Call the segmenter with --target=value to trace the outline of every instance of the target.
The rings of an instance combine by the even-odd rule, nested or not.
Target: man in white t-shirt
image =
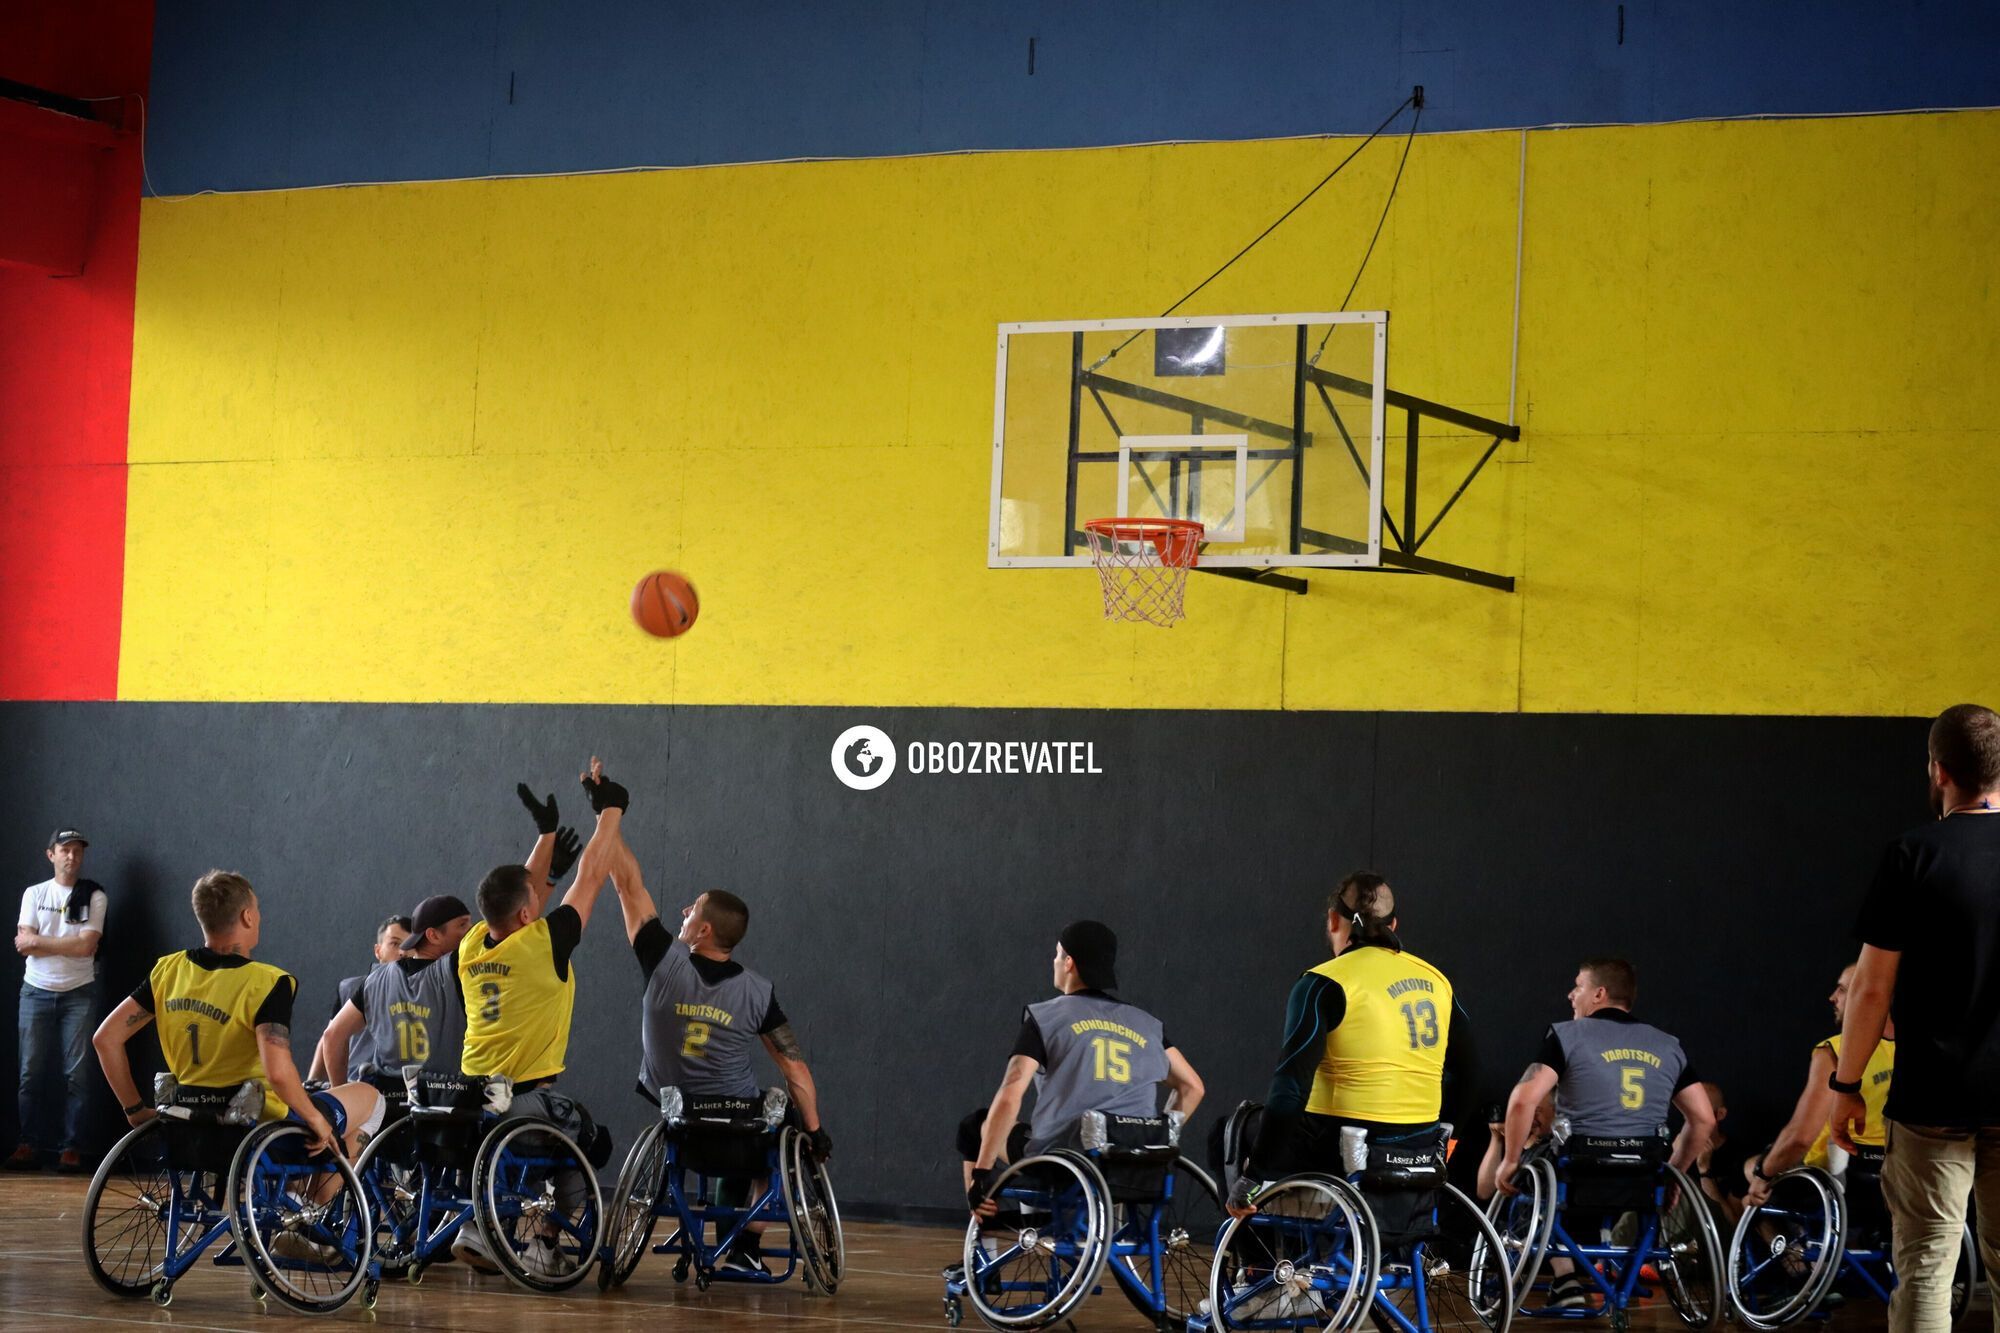
[[[87,842],[79,831],[65,827],[52,834],[46,852],[54,871],[53,878],[24,890],[14,946],[26,962],[18,1018],[20,1070],[18,1101],[21,1143],[0,1166],[10,1170],[38,1170],[55,1123],[45,1111],[58,1067],[67,1087],[57,1170],[70,1174],[89,1171],[79,1152],[79,1137],[91,1075],[89,1056],[96,995],[95,958],[106,915],[106,893],[92,881],[79,878]]]

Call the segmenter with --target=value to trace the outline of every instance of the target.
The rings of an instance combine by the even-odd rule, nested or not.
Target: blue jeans
[[[93,982],[66,992],[51,992],[24,982],[20,994],[18,1025],[20,1064],[18,1105],[21,1141],[47,1150],[51,1122],[43,1116],[60,1058],[67,1095],[60,1151],[78,1150],[79,1138],[92,1072],[90,1037],[97,986]]]

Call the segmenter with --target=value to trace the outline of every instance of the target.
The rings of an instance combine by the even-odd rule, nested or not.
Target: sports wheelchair
[[[1870,1298],[1886,1303],[1896,1285],[1890,1246],[1890,1221],[1880,1188],[1884,1149],[1864,1147],[1856,1154],[1832,1153],[1847,1160],[1841,1177],[1819,1167],[1799,1167],[1779,1175],[1763,1205],[1743,1212],[1728,1250],[1729,1298],[1740,1321],[1755,1329],[1777,1329],[1818,1313],[1829,1294],[1839,1288],[1843,1297]],[[1950,1312],[1954,1322],[1965,1312],[1981,1268],[1976,1244],[1969,1225],[1963,1234],[1959,1264],[1952,1283]]]
[[[1092,1112],[1083,1116],[1058,1147],[1006,1165],[993,1180],[989,1194],[1001,1210],[989,1220],[974,1216],[965,1235],[962,1267],[946,1279],[944,1299],[947,1323],[958,1326],[967,1302],[985,1324],[1000,1330],[1035,1330],[1068,1318],[1101,1284],[1107,1265],[1118,1289],[1160,1331],[1183,1329],[1205,1294],[1213,1239],[1224,1218],[1219,1191],[1206,1172],[1180,1155],[1180,1116],[1131,1117]]]
[[[255,1080],[234,1088],[186,1086],[163,1073],[154,1082],[156,1116],[126,1133],[97,1168],[89,1187],[83,1215],[84,1255],[90,1275],[106,1292],[129,1299],[149,1295],[159,1307],[171,1304],[175,1283],[218,1241],[214,1264],[247,1268],[255,1295],[302,1314],[330,1314],[365,1288],[364,1305],[373,1306],[370,1212],[357,1175],[338,1151],[308,1156],[309,1130],[296,1120],[259,1121],[264,1109],[264,1084]],[[331,1115],[337,1133],[344,1117]]]
[[[629,1151],[615,1187],[598,1278],[600,1289],[611,1290],[627,1281],[650,1242],[658,1218],[668,1218],[676,1227],[652,1252],[674,1255],[673,1280],[683,1283],[692,1272],[697,1288],[705,1291],[714,1280],[773,1284],[800,1273],[809,1291],[833,1295],[845,1272],[844,1234],[826,1163],[813,1156],[807,1134],[788,1120],[789,1100],[784,1088],[768,1088],[760,1099],[686,1094],[674,1086],[659,1092],[659,1115]],[[768,1224],[784,1225],[789,1236],[784,1248],[763,1251],[764,1259],[782,1261],[782,1267],[755,1269],[723,1266],[721,1261],[734,1248]]]
[[[356,1171],[370,1200],[375,1227],[372,1281],[399,1274],[412,1284],[421,1284],[428,1266],[441,1261],[468,1222],[477,1229],[495,1263],[513,1283],[534,1292],[557,1292],[573,1287],[587,1275],[601,1242],[602,1199],[593,1167],[577,1141],[554,1124],[532,1117],[503,1119],[513,1102],[512,1082],[503,1076],[465,1076],[412,1065],[404,1067],[402,1096],[387,1079],[376,1084],[390,1100],[383,1126],[357,1156]]]
[[[1549,1138],[1528,1153],[1516,1178],[1517,1195],[1495,1194],[1487,1215],[1499,1234],[1519,1314],[1540,1318],[1588,1319],[1607,1316],[1614,1330],[1626,1327],[1633,1304],[1660,1286],[1682,1323],[1695,1328],[1713,1328],[1723,1316],[1722,1251],[1708,1203],[1690,1178],[1670,1163],[1670,1142],[1665,1136],[1611,1137],[1573,1135],[1567,1118],[1558,1115]],[[1568,1258],[1586,1291],[1584,1305],[1552,1309],[1529,1298],[1549,1287],[1541,1272],[1547,1260]]]
[[[1405,1333],[1474,1329],[1506,1333],[1514,1310],[1500,1239],[1478,1207],[1445,1179],[1451,1125],[1396,1138],[1374,1138],[1359,1125],[1340,1129],[1340,1173],[1299,1173],[1274,1182],[1257,1195],[1254,1215],[1229,1221],[1218,1239],[1203,1313],[1188,1323],[1189,1333],[1234,1333],[1311,1329],[1337,1333],[1365,1325]],[[1245,1167],[1259,1106],[1244,1102],[1223,1128],[1226,1175]]]

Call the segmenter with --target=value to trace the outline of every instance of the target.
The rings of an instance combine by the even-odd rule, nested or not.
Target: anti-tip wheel
[[[948,1298],[944,1300],[946,1323],[953,1328],[959,1327],[963,1319],[963,1310],[962,1303],[955,1298]]]
[[[161,1308],[169,1307],[173,1298],[172,1285],[162,1280],[154,1283],[150,1289],[150,1295],[153,1302]]]

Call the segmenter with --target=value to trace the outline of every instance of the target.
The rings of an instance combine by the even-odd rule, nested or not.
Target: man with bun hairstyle
[[[1373,1141],[1389,1142],[1436,1132],[1449,1085],[1456,1110],[1473,1095],[1473,1057],[1468,1027],[1449,980],[1437,968],[1405,949],[1397,933],[1396,898],[1385,878],[1361,870],[1345,878],[1328,901],[1325,929],[1333,957],[1300,975],[1288,998],[1283,1043],[1247,1168],[1232,1189],[1226,1206],[1234,1217],[1254,1214],[1256,1198],[1272,1179],[1308,1170],[1346,1175],[1340,1156],[1340,1129],[1347,1126],[1366,1127]]]
[[[969,1205],[975,1213],[990,1217],[996,1209],[987,1197],[992,1180],[1004,1163],[1056,1147],[1067,1130],[1087,1112],[1144,1117],[1159,1115],[1158,1085],[1169,1088],[1166,1109],[1190,1116],[1203,1098],[1204,1084],[1155,1016],[1115,996],[1117,937],[1105,924],[1084,919],[1061,930],[1052,962],[1052,983],[1061,995],[1025,1007],[1022,1024],[1002,1081],[989,1107],[965,1117],[957,1135]],[[1031,1085],[1038,1093],[1028,1124],[1017,1123],[1021,1105]]]

